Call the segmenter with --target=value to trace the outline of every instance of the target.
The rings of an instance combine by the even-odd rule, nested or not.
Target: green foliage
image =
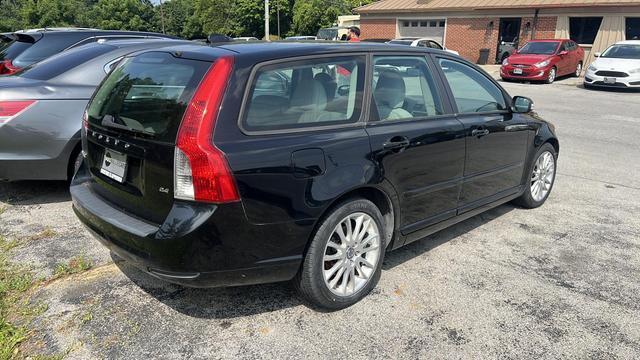
[[[13,314],[22,314],[27,312],[28,306],[19,298],[33,285],[33,279],[30,273],[22,269],[18,269],[8,263],[6,256],[6,252],[14,246],[14,242],[7,241],[4,237],[0,236],[0,359],[10,359],[15,356],[16,347],[27,337],[27,332],[25,328],[17,325],[8,317]]]
[[[83,256],[76,256],[67,263],[59,263],[56,267],[54,273],[54,277],[60,277],[68,275],[76,274],[91,269],[93,265],[91,261],[87,259]]]
[[[150,0],[0,0],[0,31],[12,31],[29,28],[71,26],[110,29],[148,31],[162,31],[163,25],[166,33],[186,38],[203,38],[213,33],[234,36],[254,36],[260,38],[264,37],[264,0],[164,0],[161,8],[156,0],[153,5]],[[270,0],[270,32],[275,36],[278,32],[278,14],[281,35],[314,35],[320,27],[330,26],[337,21],[337,16],[349,14],[353,8],[372,2],[374,0]]]
[[[98,2],[93,6],[89,12],[89,17],[91,19],[91,26],[102,29],[117,30],[158,31],[158,25],[155,20],[155,13],[154,8],[149,0],[98,0]]]

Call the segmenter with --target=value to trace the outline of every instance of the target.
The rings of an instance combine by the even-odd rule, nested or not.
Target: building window
[[[428,26],[428,22],[424,21],[421,21],[420,24],[421,27],[426,27]]]
[[[640,40],[640,18],[626,18],[626,39],[629,40]]]
[[[593,44],[600,27],[602,21],[602,17],[571,17],[570,20],[570,38],[579,44]]]
[[[437,25],[437,21],[430,21],[430,22],[429,26],[432,27],[436,27]]]
[[[445,27],[445,21],[439,21],[439,27]]]
[[[410,22],[408,21],[403,21],[403,27],[408,27],[410,26]]]
[[[418,21],[412,21],[411,24],[412,27],[418,27]]]

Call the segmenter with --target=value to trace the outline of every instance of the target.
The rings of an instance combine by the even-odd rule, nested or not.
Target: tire
[[[326,310],[339,310],[355,304],[367,295],[377,284],[381,275],[381,269],[386,247],[384,236],[385,232],[383,218],[378,208],[368,200],[357,198],[342,202],[324,218],[315,232],[300,270],[293,280],[294,287],[303,298],[313,305]],[[357,229],[359,220],[361,231],[355,231],[362,236],[361,242],[348,236],[353,232],[345,231],[347,224]],[[340,229],[345,237],[354,241],[343,241],[339,233]],[[364,258],[368,265],[359,260]]]
[[[580,62],[576,65],[576,69],[573,75],[573,77],[580,77],[581,74],[583,69],[583,65],[582,62]]]
[[[528,172],[527,181],[523,195],[512,202],[522,207],[530,209],[537,208],[544,204],[551,192],[555,182],[557,166],[557,153],[554,147],[550,143],[545,143],[537,152],[529,167]],[[539,164],[543,156],[547,156],[548,153],[551,157],[549,159],[553,159],[552,168],[540,169]],[[547,188],[545,193],[541,194],[535,190],[540,190],[540,186]],[[534,176],[543,179],[539,181],[534,180]],[[537,181],[539,185],[534,185]]]
[[[79,168],[82,163],[83,160],[81,148],[79,145],[71,154],[68,166],[68,181],[71,181],[73,177]]]
[[[549,72],[549,74],[546,80],[545,79],[546,84],[551,84],[556,80],[557,76],[557,70],[554,66]]]

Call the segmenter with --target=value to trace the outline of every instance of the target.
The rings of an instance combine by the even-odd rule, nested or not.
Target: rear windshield
[[[388,42],[389,44],[402,45],[411,45],[413,42],[413,40],[392,40]]]
[[[4,47],[0,46],[0,61],[5,60],[13,60],[26,49],[33,45],[33,43],[21,41],[12,41],[6,45]]]
[[[36,80],[49,80],[74,68],[88,61],[115,49],[116,47],[104,44],[93,44],[85,46],[65,52],[47,59],[44,61],[31,65],[16,75],[18,76]]]
[[[13,60],[13,64],[18,67],[23,68],[47,58],[62,51],[86,37],[84,34],[63,34],[66,36],[62,36],[55,34],[59,36],[45,36],[26,50],[21,53]]]
[[[145,134],[162,141],[174,141],[186,107],[201,80],[210,66],[211,63],[177,58],[168,53],[160,52],[150,52],[134,57],[124,59],[118,67],[113,70],[97,91],[88,108],[89,122],[96,125],[121,129],[132,132]]]
[[[519,54],[529,54],[550,55],[555,54],[555,53],[559,46],[559,42],[530,42],[520,49]]]

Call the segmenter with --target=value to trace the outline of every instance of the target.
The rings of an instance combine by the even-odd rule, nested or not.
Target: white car
[[[425,47],[437,49],[446,51],[456,55],[459,55],[458,51],[450,50],[446,48],[436,41],[430,38],[405,37],[391,40],[387,42],[387,44],[402,45],[410,46],[415,47]]]
[[[631,40],[619,42],[609,47],[601,54],[595,52],[596,59],[588,68],[585,76],[584,85],[586,88],[597,87],[636,88],[640,88],[640,40]]]
[[[255,37],[237,37],[232,39],[235,41],[259,41],[259,39]]]

